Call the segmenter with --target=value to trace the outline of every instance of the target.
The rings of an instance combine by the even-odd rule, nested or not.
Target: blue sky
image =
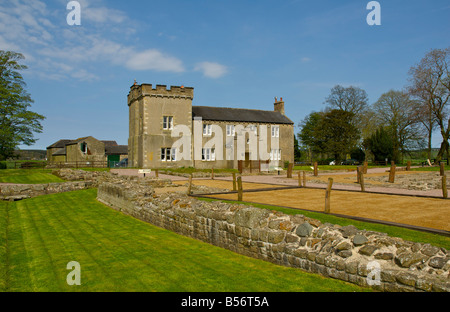
[[[330,1],[275,0],[131,1],[81,0],[81,26],[67,25],[67,0],[0,0],[0,49],[20,52],[25,55],[28,69],[22,73],[35,103],[31,109],[46,116],[43,133],[35,135],[39,140],[34,146],[25,148],[43,149],[60,139],[72,139],[90,135],[103,140],[115,140],[120,144],[128,144],[128,110],[126,98],[132,82],[194,87],[194,105],[246,108],[273,110],[274,97],[283,97],[287,115],[297,124],[309,113],[324,109],[324,101],[333,85],[358,86],[367,92],[371,104],[390,89],[402,90],[408,83],[408,72],[430,49],[450,47],[450,2],[446,0],[381,0],[381,26],[369,26],[365,20],[369,12],[366,0]],[[433,146],[439,146],[440,136],[436,131]]]

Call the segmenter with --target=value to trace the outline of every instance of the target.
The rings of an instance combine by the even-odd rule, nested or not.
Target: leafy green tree
[[[323,152],[332,154],[337,161],[343,160],[356,146],[360,138],[360,132],[353,122],[354,118],[354,113],[338,109],[334,109],[324,114],[322,120],[320,128],[320,136],[322,139]]]
[[[22,54],[14,52],[0,50],[0,160],[12,157],[15,149],[19,144],[31,145],[36,142],[33,133],[41,133],[43,128],[41,122],[46,117],[28,110],[33,102],[30,95],[25,89],[26,85],[19,71],[26,69],[27,67],[18,63],[25,58]]]
[[[294,134],[294,161],[300,161],[301,157],[301,152],[298,140],[296,136]]]
[[[393,155],[394,145],[392,136],[390,131],[387,131],[385,127],[379,127],[373,135],[364,140],[364,144],[365,148],[371,151],[374,156],[375,161],[385,161],[386,159],[393,160]]]
[[[322,139],[320,136],[320,129],[322,117],[323,113],[319,112],[311,112],[299,125],[301,130],[298,134],[299,144],[308,151],[309,157],[312,161],[314,154],[321,153],[323,149]]]
[[[307,146],[311,154],[331,154],[337,161],[344,159],[346,155],[350,153],[356,146],[360,137],[360,133],[357,127],[353,124],[354,114],[350,112],[338,109],[334,109],[326,112],[314,112],[307,116],[304,121],[300,124],[301,130],[298,135],[300,142],[305,146]]]

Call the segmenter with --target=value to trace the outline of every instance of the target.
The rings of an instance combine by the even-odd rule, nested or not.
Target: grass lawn
[[[438,166],[434,166],[430,167],[424,167],[416,168],[412,168],[411,171],[434,171],[438,172],[440,171],[440,167]],[[446,171],[450,170],[450,166],[446,165],[444,167],[445,172]]]
[[[318,167],[319,171],[322,170],[322,171],[333,170],[356,170],[358,166],[356,165],[319,165]],[[313,171],[313,166],[294,166],[293,170],[304,171]],[[387,166],[368,166],[368,168],[382,168]]]
[[[52,170],[48,169],[9,169],[5,170],[0,170],[0,183],[30,184],[35,184],[56,183],[63,182],[65,181],[56,176],[52,174]]]
[[[211,173],[211,169],[201,169],[190,167],[183,167],[179,168],[173,168],[159,169],[160,172],[172,172],[176,173],[189,174],[197,172]],[[215,174],[216,173],[230,173],[236,172],[234,173],[239,173],[239,170],[235,169],[214,169]]]
[[[194,240],[151,225],[120,213],[96,201],[96,189],[49,195],[12,203],[0,201],[0,291],[22,292],[51,291],[81,291],[85,292],[100,291],[126,291],[209,292],[297,292],[306,291],[321,292],[368,291],[355,285],[304,272],[298,269],[284,267],[239,255],[227,250]],[[68,286],[66,282],[67,275],[72,271],[65,268],[70,261],[78,261],[81,266],[81,286]]]
[[[274,206],[258,204],[242,202],[237,202],[244,204],[264,209],[280,211],[286,214],[294,215],[295,214],[301,214],[305,216],[319,220],[323,223],[327,223],[337,224],[342,226],[353,225],[359,229],[364,230],[386,233],[390,236],[403,238],[404,240],[423,243],[428,243],[442,248],[450,249],[450,237],[419,231],[412,230],[399,227],[385,225],[359,221],[337,217],[336,216],[313,212]],[[211,201],[218,201],[214,199],[202,198],[200,200]],[[229,202],[231,201],[221,200],[224,202]],[[236,201],[232,202],[236,204]]]

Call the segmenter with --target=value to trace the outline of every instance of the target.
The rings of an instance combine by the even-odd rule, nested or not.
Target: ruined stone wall
[[[321,222],[301,215],[286,215],[282,213],[242,205],[217,202],[205,202],[181,194],[165,193],[159,196],[148,187],[137,189],[128,184],[112,183],[102,183],[98,190],[98,200],[125,214],[180,234],[190,237],[248,256],[281,265],[299,268],[306,271],[364,286],[369,286],[381,291],[450,291],[449,271],[450,267],[450,254],[448,250],[427,244],[415,243],[381,233],[358,229],[353,226],[340,226]]]
[[[78,181],[74,182],[57,183],[41,184],[17,185],[2,185],[0,188],[0,200],[15,201],[39,196],[44,195],[51,194],[74,191],[86,189],[93,187],[93,182],[85,181]]]

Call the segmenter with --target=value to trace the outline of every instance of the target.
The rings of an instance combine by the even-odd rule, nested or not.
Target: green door
[[[108,167],[110,167],[110,168],[115,166],[120,160],[120,155],[108,155]]]

